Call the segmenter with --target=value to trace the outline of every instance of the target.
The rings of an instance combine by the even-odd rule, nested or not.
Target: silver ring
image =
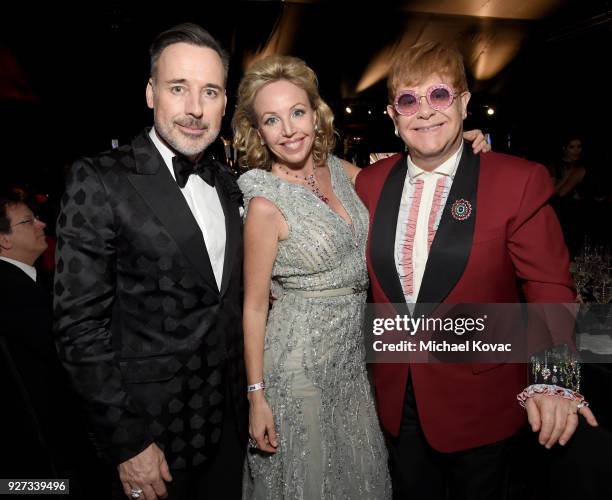
[[[142,489],[133,489],[135,488],[131,489],[131,493],[130,495],[132,499],[136,499],[140,498],[143,491]]]
[[[588,406],[588,404],[587,403],[583,401],[583,402],[578,403],[576,407],[578,412],[579,410],[580,412],[580,409],[586,406]]]
[[[255,439],[251,437],[249,437],[248,444],[250,448],[257,448],[257,443]]]

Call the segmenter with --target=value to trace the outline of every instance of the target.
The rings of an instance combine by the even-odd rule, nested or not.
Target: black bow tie
[[[175,175],[176,181],[180,188],[184,188],[190,175],[194,174],[198,175],[213,188],[215,185],[215,171],[216,167],[215,162],[211,155],[204,154],[197,162],[193,162],[183,155],[177,155],[172,158],[173,168]]]

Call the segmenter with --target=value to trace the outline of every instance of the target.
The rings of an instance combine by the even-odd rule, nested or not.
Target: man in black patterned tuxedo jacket
[[[73,165],[59,216],[55,302],[57,339],[60,356],[89,411],[101,451],[118,466],[120,482],[116,483],[112,497],[146,498],[238,498],[247,436],[246,400],[241,327],[241,287],[242,245],[239,191],[229,170],[209,157],[206,150],[217,137],[226,103],[227,56],[215,39],[199,26],[185,23],[160,34],[151,46],[151,76],[146,89],[147,105],[154,110],[154,126],[135,138],[130,145],[90,158],[81,159]]]

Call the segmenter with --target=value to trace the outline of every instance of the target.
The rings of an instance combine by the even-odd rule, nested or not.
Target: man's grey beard
[[[206,129],[207,135],[207,141],[203,144],[195,144],[191,147],[189,147],[189,139],[185,139],[181,145],[180,143],[168,134],[165,133],[166,131],[156,123],[155,129],[158,135],[170,148],[184,156],[195,156],[206,150],[216,139],[220,133],[220,129],[214,129],[208,128]]]

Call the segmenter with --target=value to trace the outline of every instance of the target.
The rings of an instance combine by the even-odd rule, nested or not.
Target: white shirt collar
[[[149,133],[149,137],[150,137],[153,143],[161,155],[173,178],[176,180],[172,164],[172,158],[177,155],[165,144],[161,140],[158,136],[156,132],[154,127],[152,127]]]
[[[37,270],[32,266],[17,260],[11,259],[7,257],[0,256],[0,260],[2,260],[12,264],[21,269],[25,273],[34,281],[36,282],[37,274]]]
[[[432,171],[431,173],[454,177],[456,172],[463,148],[463,141],[457,151],[443,163]],[[408,174],[412,180],[413,179],[424,174],[429,173],[413,163],[411,157],[408,155]]]

